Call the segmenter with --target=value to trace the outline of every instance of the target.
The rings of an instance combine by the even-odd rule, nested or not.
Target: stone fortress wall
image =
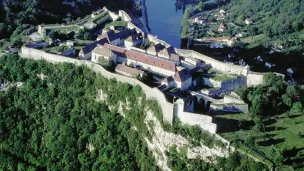
[[[211,64],[212,67],[215,68],[220,71],[225,73],[232,74],[247,76],[249,69],[249,68],[236,65],[235,65],[231,63],[225,63],[212,58],[194,51],[192,50],[176,49],[177,53],[182,56],[186,57],[190,57],[204,61],[207,64]]]
[[[217,130],[217,124],[213,123],[213,117],[206,115],[192,113],[186,112],[184,110],[184,100],[180,99],[176,101],[176,102],[174,105],[174,118],[179,118],[179,119],[183,124],[194,125],[192,126],[197,125],[204,130],[209,131],[207,132],[213,133],[215,134]]]
[[[162,109],[163,116],[163,120],[168,122],[172,125],[174,117],[173,110],[173,104],[169,103],[162,92],[156,88],[151,88],[143,83],[134,78],[124,76],[109,72],[99,65],[89,61],[74,59],[54,54],[49,53],[39,50],[23,46],[21,49],[20,56],[26,58],[37,60],[45,60],[52,63],[61,63],[63,62],[72,63],[76,65],[84,65],[93,70],[94,72],[99,73],[103,76],[108,79],[115,79],[120,82],[127,83],[133,85],[140,85],[145,94],[147,98],[156,99],[160,105]],[[209,116],[201,115],[194,114],[185,112],[180,120],[183,122],[191,125],[200,124],[200,126],[204,126],[202,128],[211,132],[212,133],[216,133],[216,124],[209,124],[210,126],[203,124],[205,123],[209,123]],[[199,121],[203,121],[203,123],[199,123]]]
[[[40,25],[38,27],[38,33],[43,37],[47,36],[46,35],[46,30],[50,29],[50,30],[52,29],[56,29],[57,27],[57,29],[61,28],[59,29],[74,27],[79,27],[77,28],[82,29],[84,28],[83,24],[79,24],[65,25],[54,24],[50,24],[48,25],[44,25],[46,26]],[[102,11],[107,11],[109,15],[106,17],[101,21],[98,23],[102,23],[110,18],[111,20],[115,21],[121,16],[114,13],[115,12],[110,11],[105,7],[103,7]],[[93,14],[91,17],[95,17]]]
[[[109,72],[99,65],[91,62],[90,61],[80,60],[70,58],[58,55],[47,53],[43,51],[31,48],[28,48],[23,46],[21,50],[21,52],[20,56],[26,58],[37,60],[45,60],[48,62],[55,63],[59,63],[63,62],[72,63],[76,65],[84,65],[88,67],[94,71],[94,72],[99,73],[103,76],[108,79],[116,79],[116,80],[121,82],[126,83],[133,85],[140,85],[146,96],[148,98],[156,99],[159,103],[162,109],[163,114],[164,116],[164,120],[165,120],[172,124],[173,118],[173,104],[167,102],[165,97],[163,93],[156,88],[151,88],[136,79],[127,77],[125,76]]]
[[[56,63],[65,62],[72,63],[76,65],[85,65],[94,71],[94,72],[99,73],[103,76],[108,79],[115,79],[119,81],[124,83],[128,83],[132,85],[140,85],[145,94],[147,98],[151,98],[156,99],[159,103],[162,109],[163,116],[163,120],[168,122],[172,124],[175,117],[179,118],[182,123],[192,125],[199,125],[203,129],[208,131],[212,133],[216,133],[217,128],[216,124],[212,123],[212,117],[204,115],[197,114],[185,112],[183,108],[179,107],[174,109],[173,104],[169,103],[166,99],[163,93],[156,88],[151,88],[136,79],[116,74],[109,72],[99,65],[88,61],[79,60],[48,53],[40,50],[24,47],[22,47],[21,51],[20,56],[36,60],[40,60],[42,59],[52,63]],[[226,63],[219,61],[207,56],[196,52],[192,50],[188,50],[178,49],[175,48],[176,52],[180,55],[185,57],[189,57],[201,60],[215,68],[225,73],[239,75],[243,75],[243,77],[238,78],[231,83],[229,82],[225,83],[224,82],[222,86],[228,89],[235,89],[236,85],[238,87],[244,85],[257,85],[263,83],[263,78],[265,74],[259,73],[250,72],[249,68],[240,66],[234,65],[230,63]],[[109,11],[105,7],[104,9],[108,11],[112,19],[115,20],[120,17],[129,24],[126,26],[131,29],[135,28],[139,32],[145,33],[148,39],[152,42],[156,43],[160,43],[168,47],[170,45],[154,36],[150,34],[146,28],[138,28],[142,26],[132,22],[134,22],[134,18],[124,11],[120,10],[118,15]],[[217,107],[223,108],[226,106],[217,104],[219,106],[214,106]],[[240,106],[241,108],[244,106]],[[247,108],[248,111],[248,105]]]
[[[266,73],[262,73],[252,72],[250,71],[247,76],[247,85],[250,85],[255,86],[263,83],[264,77],[264,76],[268,74]]]
[[[250,71],[249,67],[245,67],[237,65],[235,65],[232,63],[225,63],[212,58],[194,51],[192,50],[176,49],[177,53],[182,56],[186,57],[190,57],[198,59],[203,61],[207,64],[211,64],[212,67],[222,72],[230,74],[242,75],[246,77],[246,85],[249,86],[255,86],[263,83],[264,77],[266,75],[270,73],[264,73],[254,72]],[[277,73],[274,74],[284,77],[284,75]]]

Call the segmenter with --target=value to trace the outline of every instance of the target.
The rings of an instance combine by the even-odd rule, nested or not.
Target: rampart
[[[263,83],[264,77],[266,75],[265,73],[249,72],[247,76],[247,85],[250,86],[248,85],[253,86],[255,86],[260,84]]]
[[[227,72],[231,74],[242,75],[247,76],[249,69],[250,68],[246,67],[235,65],[231,63],[225,63],[212,58],[194,51],[192,50],[176,49],[178,50],[176,50],[179,55],[186,57],[190,57],[204,61],[207,64],[211,64],[212,67],[222,72],[227,73]]]
[[[38,32],[41,36],[45,37],[43,36],[46,36],[47,32],[47,30],[52,29],[60,29],[69,28],[73,27],[81,29],[80,28],[80,26],[78,25],[61,25],[57,24],[59,25],[45,25],[47,26],[39,25],[38,28]]]
[[[53,54],[47,53],[43,51],[31,48],[29,48],[22,46],[20,56],[24,58],[27,58],[37,60],[46,60],[47,62],[56,63],[61,63],[63,62],[72,63],[76,65],[84,65],[93,70],[94,72],[99,73],[104,77],[108,79],[116,79],[116,80],[121,82],[126,83],[133,85],[140,85],[146,96],[148,98],[154,99],[158,101],[162,109],[163,116],[163,120],[169,122],[171,125],[173,122],[173,104],[167,102],[165,97],[163,93],[156,88],[151,88],[136,79],[116,74],[109,72],[99,65],[91,62],[89,61],[79,60],[66,57]]]
[[[128,22],[132,21],[132,19],[125,11],[121,10],[119,10],[119,15],[122,19],[123,20]]]
[[[182,123],[184,124],[193,125],[197,125],[204,130],[205,130],[211,133],[216,133],[217,129],[217,124],[213,123],[212,124],[213,119],[211,116],[207,116],[207,115],[193,113],[185,112],[184,109],[184,100],[180,99],[176,101],[174,105],[174,117],[179,118]]]

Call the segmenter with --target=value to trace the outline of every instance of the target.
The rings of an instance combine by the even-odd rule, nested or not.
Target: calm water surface
[[[178,48],[180,48],[181,42],[181,23],[183,16],[183,11],[181,10],[177,10],[175,5],[176,1],[177,0],[146,0],[146,4],[147,10],[149,27],[152,35],[156,35],[157,37]]]

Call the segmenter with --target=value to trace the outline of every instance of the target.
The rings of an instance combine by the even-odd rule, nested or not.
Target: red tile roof
[[[139,52],[125,49],[120,47],[114,46],[109,44],[105,44],[104,47],[107,48],[112,49],[110,50],[125,54],[128,59],[132,60],[146,64],[160,68],[164,69],[169,71],[176,72],[176,66],[175,62],[170,61],[159,58],[149,55]]]
[[[228,37],[216,37],[218,38],[214,37],[207,37],[203,40],[208,41],[221,41],[226,39],[227,40],[231,39]]]
[[[138,75],[139,74],[144,74],[144,71],[143,71],[133,68],[126,66],[123,64],[118,64],[116,68],[115,67],[116,72],[118,71],[119,73],[119,71],[128,73],[134,76]]]

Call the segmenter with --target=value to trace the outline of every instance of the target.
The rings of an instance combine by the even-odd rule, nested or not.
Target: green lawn
[[[262,40],[262,39],[266,38],[266,35],[262,34],[257,35],[253,36],[252,36],[241,39],[242,42],[245,43],[252,43],[256,41]]]
[[[237,142],[242,142],[244,145],[245,138],[249,135],[253,136],[255,140],[255,144],[251,149],[262,156],[271,161],[273,161],[273,157],[271,156],[273,149],[278,150],[284,157],[283,165],[279,166],[279,170],[290,170],[290,166],[299,170],[304,170],[304,115],[292,115],[288,117],[286,114],[283,114],[278,117],[271,117],[265,124],[265,132],[259,132],[252,130],[253,123],[250,115],[242,114],[232,114],[230,115],[224,115],[216,117],[217,121],[222,124],[222,133],[220,133],[222,136],[231,141]],[[241,149],[250,148],[243,145],[242,145]],[[229,132],[228,133],[229,128],[234,131]],[[301,135],[298,134],[301,132]]]
[[[232,77],[225,75],[216,75],[215,77],[209,78],[214,80],[217,81],[223,81],[221,82],[231,80],[235,78],[236,77]]]
[[[92,22],[97,24],[101,24],[102,23],[98,23],[103,20],[104,17],[108,17],[106,16],[109,15],[107,11],[105,11],[101,13],[93,18],[89,19],[88,22]]]
[[[53,31],[53,30],[61,32],[62,31],[67,31],[65,32],[72,31],[77,31],[81,28],[80,27],[75,25],[70,25],[72,26],[65,26],[59,27],[61,26],[50,29],[47,29],[47,32]]]

